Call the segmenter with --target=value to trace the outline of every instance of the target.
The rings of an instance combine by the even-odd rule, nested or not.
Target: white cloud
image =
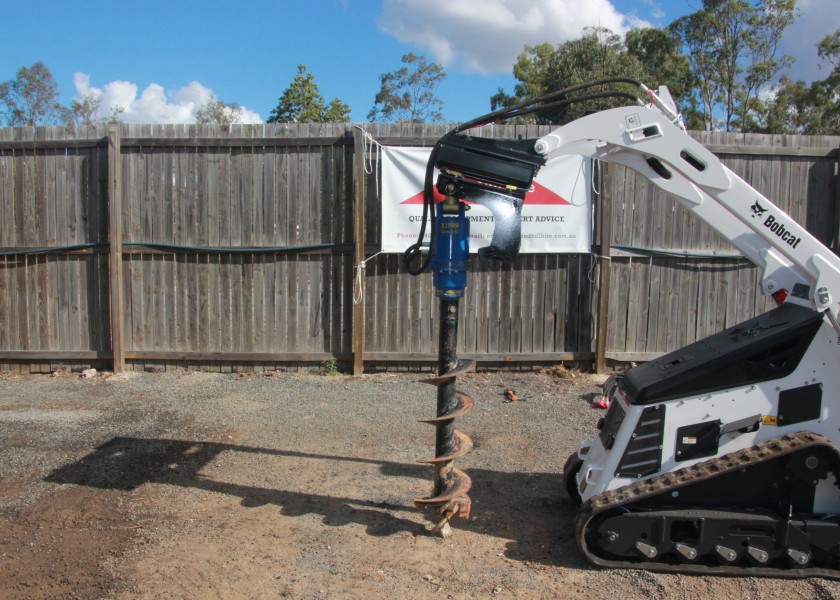
[[[621,35],[632,28],[650,24],[634,16],[622,14],[607,0],[473,0],[466,2],[455,0],[384,0],[383,14],[379,21],[380,29],[402,42],[412,44],[430,53],[437,62],[471,72],[489,73],[509,71],[526,44],[533,46],[545,42],[554,45],[578,38],[585,26],[606,27]]]
[[[123,122],[131,124],[149,123],[160,124],[182,124],[195,123],[195,114],[198,109],[216,97],[212,90],[195,81],[173,92],[167,93],[163,87],[156,83],[151,83],[138,94],[139,87],[135,83],[119,80],[110,82],[99,88],[91,86],[89,75],[78,71],[74,76],[74,85],[79,99],[90,95],[102,99],[99,117],[110,115],[112,109],[119,107],[124,111],[119,115]],[[244,107],[240,107],[240,123],[263,123],[259,114]]]
[[[658,21],[662,19],[667,15],[660,4],[654,0],[643,0],[643,3],[648,6],[650,13],[652,18]]]

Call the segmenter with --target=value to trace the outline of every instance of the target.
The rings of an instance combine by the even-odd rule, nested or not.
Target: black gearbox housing
[[[448,135],[438,140],[436,166],[442,170],[458,172],[464,177],[489,186],[505,188],[505,193],[521,198],[527,193],[539,168],[545,164],[545,159],[534,151],[535,140],[501,140],[454,135]]]

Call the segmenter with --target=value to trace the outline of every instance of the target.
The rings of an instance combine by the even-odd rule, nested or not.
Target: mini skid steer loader
[[[459,202],[478,200],[491,208],[498,224],[492,243],[482,256],[512,262],[519,249],[519,217],[530,181],[544,163],[562,155],[576,154],[634,169],[722,234],[760,269],[762,292],[775,298],[778,308],[609,379],[604,387],[610,406],[592,439],[582,442],[564,466],[567,493],[581,505],[575,531],[580,549],[594,565],[709,574],[840,578],[840,400],[831,395],[840,388],[840,259],[791,218],[727,168],[711,152],[687,134],[666,87],[656,93],[641,84],[626,79],[608,79],[567,88],[466,123],[440,139],[428,164],[426,199],[435,217],[430,172],[439,169],[437,187],[457,216]],[[535,141],[482,140],[465,134],[470,128],[539,111],[607,97],[625,98],[629,105],[592,113],[564,125]],[[469,505],[465,487],[442,483],[436,488],[447,508],[444,521]],[[451,264],[436,260],[436,276],[444,277]],[[407,265],[420,255],[420,243],[407,252]],[[634,85],[637,93],[603,89]],[[449,380],[463,371],[452,364]]]

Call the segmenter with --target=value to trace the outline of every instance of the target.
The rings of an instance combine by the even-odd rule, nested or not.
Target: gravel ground
[[[378,374],[355,378],[306,374],[217,374],[190,372],[81,377],[73,375],[4,378],[0,383],[0,598],[508,598],[839,598],[840,584],[832,581],[700,577],[593,568],[587,564],[574,544],[573,524],[576,508],[563,492],[560,474],[565,459],[581,439],[590,438],[602,411],[592,407],[604,378],[558,369],[542,373],[478,373],[459,378],[459,388],[475,397],[478,407],[457,424],[473,437],[475,451],[457,462],[474,480],[472,517],[454,521],[453,535],[444,541],[428,536],[424,516],[411,501],[431,491],[431,468],[413,462],[433,454],[433,428],[416,421],[434,414],[434,389],[409,374]],[[510,386],[522,400],[506,403],[501,393]]]

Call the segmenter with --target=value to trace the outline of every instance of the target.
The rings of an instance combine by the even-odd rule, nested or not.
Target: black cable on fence
[[[335,243],[292,246],[258,246],[254,247],[242,246],[230,247],[200,246],[138,242],[123,242],[122,247],[145,248],[151,250],[175,254],[289,254],[331,249],[352,249],[352,245]],[[108,243],[87,243],[82,244],[42,247],[38,247],[0,250],[0,257],[8,257],[59,254],[108,248]]]

